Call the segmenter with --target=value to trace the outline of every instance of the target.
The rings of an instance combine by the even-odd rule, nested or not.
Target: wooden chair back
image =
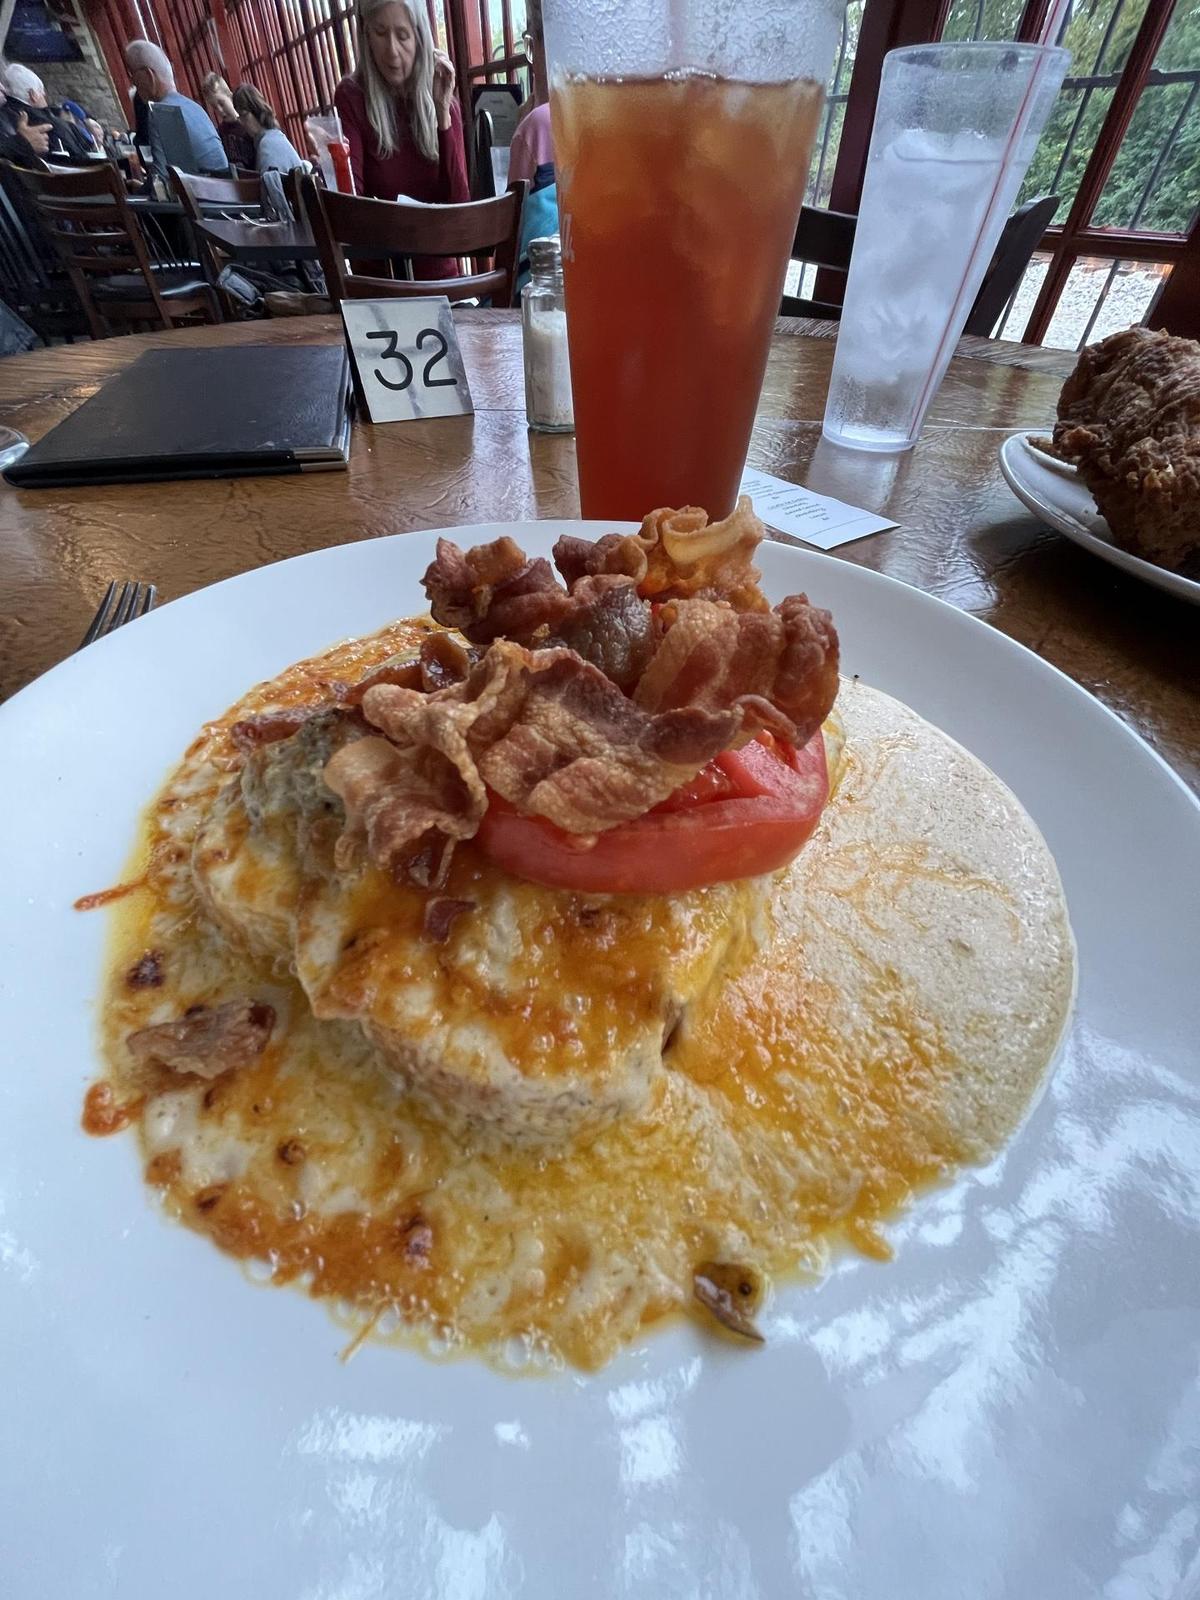
[[[190,220],[198,220],[202,215],[202,207],[238,206],[255,205],[261,203],[261,180],[257,175],[246,178],[211,177],[186,173],[173,166],[169,171],[171,185]]]
[[[91,289],[93,281],[130,273],[145,291],[135,293],[127,300],[105,300],[104,317],[153,322],[168,330],[175,324],[162,297],[140,227],[128,203],[117,168],[108,164],[87,169],[23,170],[20,176],[31,193],[43,227],[58,251],[86,315],[93,338],[104,338],[108,332]]]
[[[70,340],[88,331],[84,313],[64,270],[58,254],[47,238],[31,198],[20,179],[19,169],[0,161],[0,298],[28,323],[45,343],[56,336]]]
[[[475,200],[495,197],[496,192],[492,156],[494,141],[494,126],[492,117],[486,108],[480,107],[475,114],[474,166],[474,179],[472,185],[472,195]]]
[[[1000,320],[1059,204],[1059,196],[1052,195],[1030,200],[1020,207],[1008,218],[964,329],[966,333],[987,337]]]
[[[300,188],[301,181],[306,174],[305,167],[294,167],[281,174],[281,182],[284,196],[292,213],[292,220],[298,222],[304,220],[305,214]]]
[[[185,213],[197,258],[206,281],[221,303],[227,319],[236,320],[238,308],[236,304],[220,287],[219,280],[223,264],[213,246],[193,225],[219,207],[261,205],[262,183],[258,175],[248,178],[213,177],[187,173],[175,166],[168,169],[171,186]]]
[[[987,337],[999,320],[1059,204],[1059,196],[1048,196],[1026,202],[1007,219],[963,332]],[[856,216],[803,206],[790,257],[844,273],[849,269],[857,221]],[[779,314],[839,320],[842,306],[830,302],[783,295]]]
[[[801,210],[790,259],[846,273],[849,267],[857,221],[857,216],[804,205]],[[828,319],[840,318],[840,307],[834,303],[784,294],[779,313],[785,316],[805,316]]]
[[[461,204],[432,206],[355,197],[318,187],[310,175],[299,181],[304,209],[315,240],[330,299],[335,303],[352,298],[407,298],[444,293],[451,301],[488,296],[496,308],[513,305],[522,212],[528,184],[512,184],[503,196]],[[431,280],[395,276],[396,257],[406,266],[416,257],[469,257],[473,271],[454,278]]]

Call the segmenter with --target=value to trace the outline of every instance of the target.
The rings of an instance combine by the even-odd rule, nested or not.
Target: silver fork
[[[109,584],[104,596],[81,643],[82,648],[111,633],[128,622],[148,613],[156,604],[157,592],[155,585],[128,580],[119,583],[113,579]]]

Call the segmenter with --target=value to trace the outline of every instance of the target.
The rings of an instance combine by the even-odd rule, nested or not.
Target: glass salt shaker
[[[541,432],[564,433],[573,431],[574,426],[560,240],[555,236],[533,239],[530,244],[530,279],[521,294],[527,420],[530,428]]]

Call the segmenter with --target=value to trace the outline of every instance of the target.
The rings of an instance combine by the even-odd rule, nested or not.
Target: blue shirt
[[[195,170],[200,173],[226,174],[229,167],[228,159],[216,130],[206,111],[196,102],[173,90],[155,103],[175,107],[181,112],[195,157]],[[165,158],[154,124],[151,118],[151,143],[154,165],[161,172],[165,173],[169,164]]]
[[[302,159],[283,132],[277,128],[263,131],[256,144],[256,166],[259,173],[272,169],[287,172],[302,164]]]

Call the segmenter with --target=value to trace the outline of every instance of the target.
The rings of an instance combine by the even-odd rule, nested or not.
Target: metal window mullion
[[[1082,350],[1085,346],[1109,292],[1114,278],[1121,263],[1118,259],[1113,261],[1104,284],[1101,289],[1079,342],[1075,345],[1077,351]]]

